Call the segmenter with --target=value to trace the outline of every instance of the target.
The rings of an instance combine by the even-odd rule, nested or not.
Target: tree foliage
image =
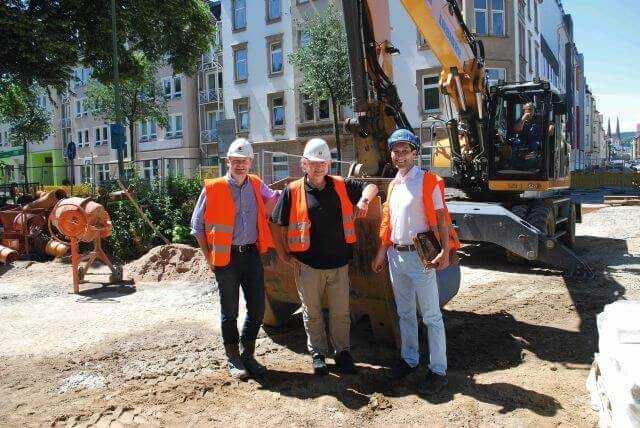
[[[134,131],[135,123],[139,121],[153,119],[161,126],[166,127],[168,122],[168,113],[167,102],[164,97],[163,90],[156,78],[157,66],[149,62],[141,53],[136,53],[136,60],[141,66],[139,75],[125,77],[120,81],[121,107],[122,116],[129,127],[131,146],[131,159],[134,160],[135,151],[135,135]],[[86,90],[86,99],[87,107],[96,117],[100,117],[107,121],[116,122],[116,111],[114,99],[115,87],[113,83],[104,84],[92,79]]]
[[[27,165],[27,155],[28,143],[33,142],[39,143],[43,141],[46,136],[52,132],[51,117],[50,112],[45,108],[38,104],[37,99],[40,92],[35,88],[26,89],[20,85],[3,79],[2,84],[3,90],[0,94],[0,121],[5,122],[9,125],[9,137],[10,141],[13,146],[22,146],[23,150],[23,165],[26,177]]]
[[[296,23],[308,41],[289,55],[289,61],[301,71],[303,79],[298,87],[299,91],[308,96],[315,102],[330,99],[332,104],[333,112],[334,132],[338,151],[340,155],[338,108],[351,102],[350,78],[350,72],[345,29],[339,9],[338,9],[332,0],[323,11],[305,17]]]
[[[61,91],[65,88],[74,67],[80,64],[94,69],[94,76],[105,83],[111,79],[112,56],[110,0],[4,0],[0,4],[0,75],[12,78],[24,88],[36,83],[43,87],[51,86]],[[191,73],[195,71],[198,58],[202,53],[207,51],[216,32],[208,5],[204,0],[116,0],[117,34],[121,76],[140,74],[142,64],[137,61],[136,52],[143,52],[152,63],[166,58],[176,73]]]

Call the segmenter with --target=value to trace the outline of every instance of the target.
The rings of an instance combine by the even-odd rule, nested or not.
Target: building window
[[[480,35],[505,36],[505,7],[504,0],[474,0],[474,7],[476,30],[476,34]]]
[[[422,84],[423,104],[423,109],[425,113],[434,113],[440,111],[440,99],[439,80],[438,76],[423,76]]]
[[[324,100],[321,100],[318,104],[318,120],[326,120],[330,119],[330,104],[328,99]]]
[[[528,49],[528,56],[529,68],[529,72],[533,72],[533,52],[532,35],[529,31],[528,34],[528,43],[527,41]]]
[[[283,59],[282,44],[281,40],[276,42],[271,42],[269,45],[269,49],[270,55],[269,59],[270,67],[269,74],[277,74],[283,72]]]
[[[271,124],[272,128],[284,128],[285,122],[285,116],[284,95],[278,95],[274,96],[270,99],[271,103]]]
[[[540,30],[539,29],[539,22],[537,1],[535,1],[533,2],[534,14],[534,23],[536,31]]]
[[[81,182],[84,183],[92,183],[91,165],[81,165],[80,168]]]
[[[422,170],[428,170],[431,168],[432,162],[432,148],[430,147],[422,147],[421,150],[420,162],[420,166]]]
[[[140,121],[140,142],[155,140],[157,139],[157,125],[155,120],[150,120],[146,121]]]
[[[536,42],[536,46],[534,54],[535,62],[534,74],[535,76],[539,75],[539,47]]]
[[[248,78],[247,55],[247,48],[245,43],[234,48],[234,76],[236,82],[245,82]]]
[[[95,141],[95,146],[99,146],[104,144],[108,144],[109,141],[108,126],[103,126],[97,127],[94,129]]]
[[[241,30],[246,28],[246,0],[232,0],[233,12],[233,30]]]
[[[100,183],[109,180],[109,173],[110,171],[109,164],[97,164],[96,167],[97,177],[97,181]]]
[[[488,31],[488,27],[487,14],[488,16],[487,1],[489,0],[474,0],[475,24],[476,34],[481,35],[487,35]]]
[[[330,169],[330,173],[333,175],[342,175],[341,166],[342,165],[338,160],[338,156],[337,149],[331,149],[331,158],[332,160]]]
[[[504,0],[491,0],[491,35],[496,36],[505,36],[505,19]]]
[[[273,182],[285,179],[289,177],[289,169],[288,160],[286,155],[272,155],[272,172]]]
[[[80,99],[75,101],[76,111],[76,118],[79,118],[83,116],[87,116],[88,115],[88,111],[86,110],[85,105],[84,99]]]
[[[271,23],[277,21],[281,18],[281,0],[265,0],[267,7],[267,23]]]
[[[500,81],[506,81],[506,69],[502,68],[486,68],[486,75],[488,86],[490,87],[497,84]]]
[[[164,95],[165,99],[173,99],[171,98],[177,99],[181,98],[182,94],[181,76],[175,76],[173,77],[166,77],[162,79],[162,83]]]
[[[183,130],[182,114],[175,115],[170,115],[165,134],[165,139],[176,138],[181,138],[183,134],[182,132]]]
[[[246,133],[250,131],[249,101],[247,97],[244,99],[234,101],[234,107],[236,119],[236,132],[241,133]]]
[[[302,122],[311,122],[315,120],[315,110],[314,103],[308,95],[302,94]]]
[[[298,33],[298,45],[301,46],[306,46],[309,44],[310,40],[310,36],[308,32],[303,30],[299,30]]]
[[[144,179],[151,180],[159,177],[159,171],[160,163],[158,159],[148,160],[143,161],[143,175]]]
[[[182,94],[181,76],[174,76],[173,79],[173,98],[181,98]]]

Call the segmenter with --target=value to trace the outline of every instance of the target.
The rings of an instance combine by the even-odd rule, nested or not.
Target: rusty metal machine
[[[48,223],[50,233],[60,245],[69,245],[71,249],[72,272],[73,278],[73,292],[77,294],[80,290],[79,286],[91,266],[97,259],[110,269],[111,273],[109,282],[122,281],[122,270],[120,266],[114,266],[109,258],[102,248],[102,240],[110,236],[112,228],[110,217],[103,206],[87,198],[72,197],[58,201],[49,214]],[[80,254],[80,243],[93,243],[93,249],[84,254]]]
[[[37,199],[23,206],[17,205],[6,205],[0,212],[0,222],[2,229],[0,241],[0,261],[4,263],[11,263],[21,256],[46,255],[57,257],[64,256],[68,250],[68,246],[56,244],[47,231],[47,217],[56,203],[67,196],[63,188],[49,192],[37,192]]]

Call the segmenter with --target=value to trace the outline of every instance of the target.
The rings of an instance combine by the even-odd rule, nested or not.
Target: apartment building
[[[60,168],[59,165],[65,165],[63,152],[59,143],[60,129],[55,125],[60,119],[60,110],[50,99],[46,92],[42,90],[37,100],[38,105],[46,109],[51,115],[54,126],[51,134],[46,136],[43,141],[35,142],[30,142],[27,146],[28,153],[27,170],[29,181],[38,183],[61,182],[66,176],[64,167]],[[23,182],[25,175],[23,164],[24,156],[23,146],[12,146],[9,136],[9,128],[7,124],[0,122],[0,184],[7,185],[14,182]],[[54,90],[51,95],[56,99],[56,94]]]

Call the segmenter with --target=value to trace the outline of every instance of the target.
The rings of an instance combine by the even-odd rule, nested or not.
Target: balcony
[[[222,68],[222,57],[221,50],[217,50],[215,51],[211,51],[206,53],[201,56],[201,60],[199,66],[200,71],[217,70]]]
[[[218,131],[216,130],[202,130],[200,134],[201,144],[209,144],[213,143],[218,142]]]
[[[199,103],[201,104],[218,103],[222,102],[222,90],[218,88],[219,89],[213,88],[215,89],[204,90],[199,92]]]

